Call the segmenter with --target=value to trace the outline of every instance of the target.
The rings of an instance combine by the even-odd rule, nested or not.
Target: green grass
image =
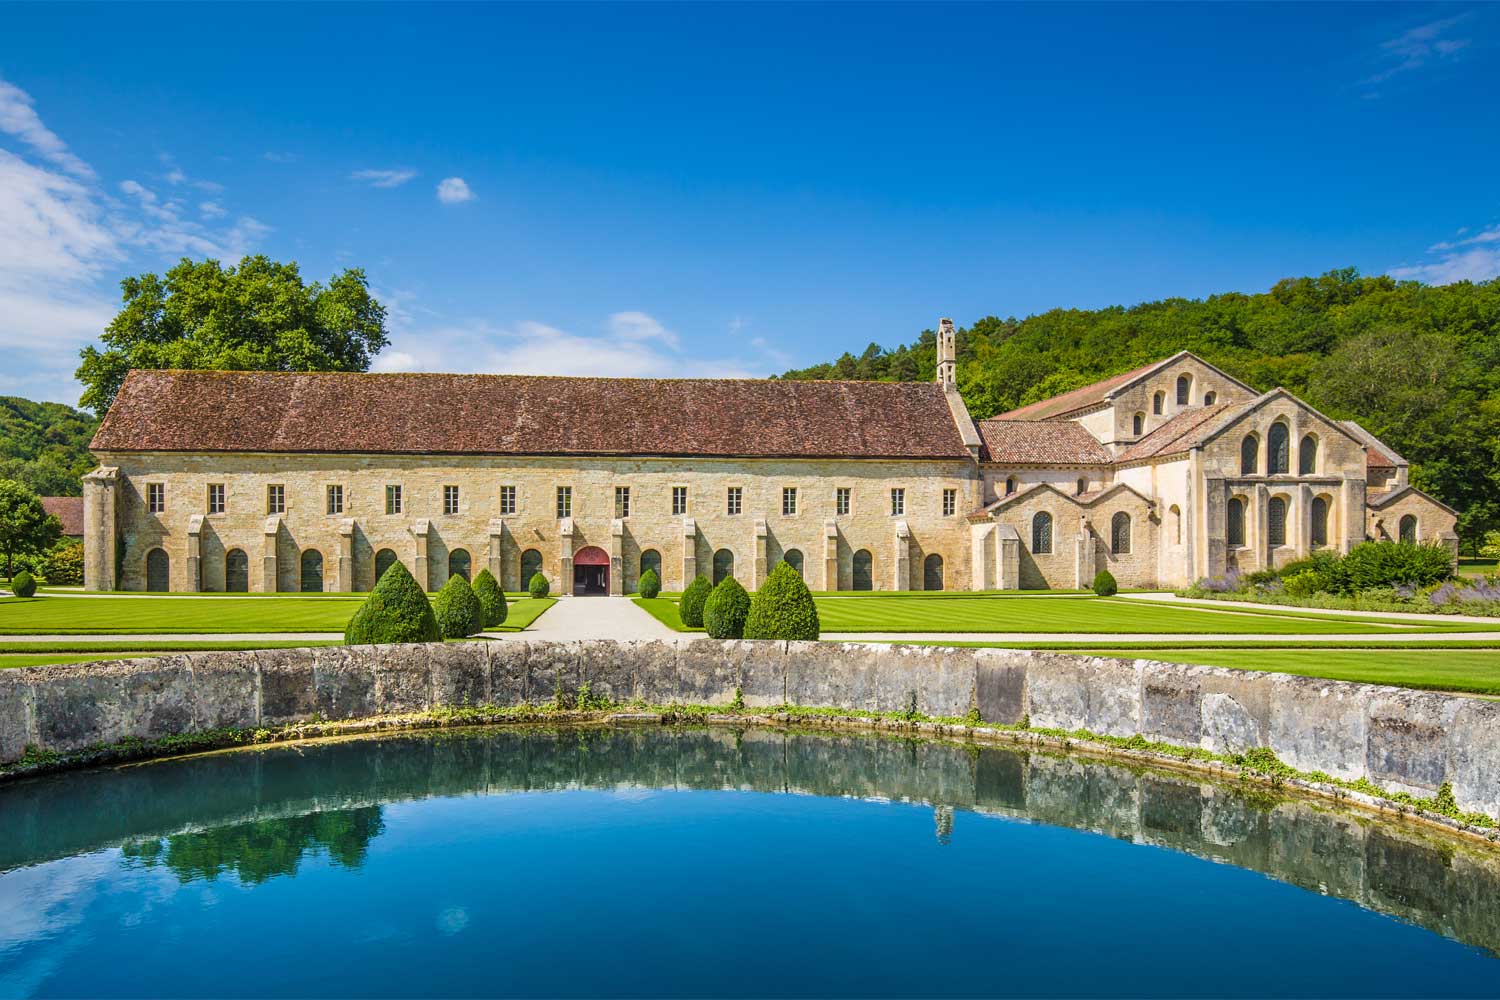
[[[535,599],[527,597],[519,599],[508,598],[508,609],[506,621],[500,626],[486,630],[496,632],[518,632],[528,627],[542,614],[556,603],[557,598],[543,598]]]
[[[943,600],[895,595],[865,595],[853,599],[815,594],[825,638],[848,632],[883,633],[988,632],[1182,634],[1345,634],[1384,635],[1407,632],[1438,635],[1450,631],[1500,629],[1500,622],[1491,627],[1441,621],[1412,623],[1396,622],[1397,628],[1379,624],[1381,620],[1301,611],[1284,612],[1253,606],[1238,606],[1231,609],[1105,599],[1074,595],[1066,597],[1018,596],[994,597],[955,595]],[[635,600],[637,604],[668,627],[680,631],[695,631],[682,627],[674,600],[660,598]]]
[[[267,632],[342,632],[361,602],[360,596],[335,597],[331,595],[255,596],[235,595],[206,600],[160,597],[17,598],[0,598],[0,635],[53,634],[145,634]],[[522,629],[554,603],[553,599],[534,600],[527,598],[512,602],[504,632]]]
[[[1500,560],[1479,558],[1459,558],[1458,575],[1475,577],[1495,575],[1500,572]]]

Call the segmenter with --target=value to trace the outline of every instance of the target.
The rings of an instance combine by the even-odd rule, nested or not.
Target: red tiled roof
[[[63,536],[80,537],[84,534],[84,516],[83,499],[79,497],[40,497],[42,505],[47,513],[57,516],[61,522]]]
[[[1180,453],[1202,444],[1218,425],[1217,419],[1233,411],[1244,409],[1248,404],[1240,403],[1196,407],[1180,412],[1133,444],[1119,455],[1118,462],[1123,464],[1163,455]]]
[[[1396,466],[1380,449],[1370,446],[1365,449],[1367,460],[1367,469],[1395,470]]]
[[[1109,452],[1079,423],[1068,420],[1042,421],[1022,421],[999,419],[990,419],[976,422],[984,447],[981,453],[981,461],[1008,464],[1106,465],[1112,460]]]
[[[994,418],[1000,420],[1043,420],[1064,415],[1105,402],[1110,393],[1167,362],[1159,361],[1122,373],[1074,390],[1009,411]]]
[[[130,372],[92,442],[94,451],[645,455],[751,457],[969,458],[940,385],[929,383],[695,379],[670,380],[443,374],[290,373],[138,370]]]

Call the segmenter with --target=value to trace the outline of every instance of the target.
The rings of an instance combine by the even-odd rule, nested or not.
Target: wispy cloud
[[[472,200],[475,196],[464,179],[457,177],[448,177],[439,182],[436,189],[438,200],[445,204],[459,204]]]
[[[1440,242],[1429,247],[1427,253],[1436,259],[1389,268],[1387,273],[1394,278],[1416,280],[1435,285],[1449,284],[1461,281],[1486,281],[1500,276],[1500,224],[1483,230],[1472,236],[1463,235],[1466,230],[1460,232],[1461,238]]]
[[[1466,13],[1425,23],[1409,29],[1397,36],[1381,43],[1375,58],[1382,68],[1362,81],[1367,87],[1380,84],[1398,75],[1421,69],[1433,63],[1454,59],[1472,44],[1473,40],[1464,30],[1471,15]]]
[[[268,151],[263,154],[263,159],[269,162],[280,164],[290,164],[297,160],[297,154],[289,152],[275,151]]]
[[[36,112],[30,94],[0,78],[0,131],[17,138],[45,160],[78,177],[91,180],[96,176],[93,169],[70,151],[61,138],[45,126]]]
[[[406,183],[418,176],[418,171],[410,168],[396,168],[394,169],[365,169],[354,171],[350,176],[351,180],[376,188],[396,188]]]

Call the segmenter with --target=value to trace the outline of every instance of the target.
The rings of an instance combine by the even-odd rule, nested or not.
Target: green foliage
[[[61,522],[54,516],[47,514],[36,494],[22,484],[11,480],[0,480],[0,554],[5,556],[6,576],[13,576],[13,561],[15,556],[43,554],[61,538]]]
[[[23,570],[10,581],[10,588],[15,597],[28,598],[34,596],[37,588],[35,580],[29,572]]]
[[[684,591],[679,602],[679,614],[684,625],[693,628],[704,627],[704,608],[712,587],[708,579],[700,575],[693,580]]]
[[[1326,580],[1313,570],[1303,570],[1282,577],[1284,592],[1291,597],[1307,597],[1326,590]]]
[[[484,610],[472,587],[464,577],[455,574],[450,576],[432,604],[433,613],[443,638],[450,639],[464,638],[479,633],[484,628]]]
[[[65,539],[52,547],[41,559],[41,572],[49,585],[58,586],[81,585],[84,581],[84,548],[81,542]]]
[[[442,635],[431,605],[425,593],[402,563],[397,561],[385,572],[347,626],[344,640],[348,644],[403,643],[440,641]]]
[[[1114,597],[1118,592],[1118,586],[1116,580],[1107,569],[1101,569],[1096,573],[1092,585],[1092,589],[1095,595],[1101,597]]]
[[[538,571],[532,577],[528,583],[528,592],[530,597],[536,599],[546,598],[549,594],[550,590],[550,585],[545,575]]]
[[[102,351],[90,345],[81,352],[82,362],[75,376],[86,386],[80,403],[102,415],[112,402],[130,368],[171,368],[276,371],[365,371],[375,353],[388,344],[384,307],[371,296],[362,269],[345,269],[326,284],[305,284],[296,263],[277,263],[264,256],[249,256],[229,268],[212,259],[197,262],[185,259],[160,276],[148,273],[121,281],[123,307],[104,330]]]
[[[753,599],[744,629],[744,638],[752,639],[816,640],[820,633],[818,612],[811,594],[799,574],[786,563],[781,561],[772,571]]]
[[[661,588],[660,580],[655,569],[648,569],[641,576],[638,582],[638,591],[640,598],[653,599],[659,595]]]
[[[97,464],[87,448],[97,426],[97,421],[90,415],[57,403],[32,401],[15,397],[0,397],[0,478],[20,482],[40,496],[78,496],[81,492],[81,477]]]
[[[504,593],[493,575],[486,569],[482,569],[475,577],[473,584],[473,592],[479,601],[482,612],[483,627],[493,627],[504,623],[508,614],[508,606]]]
[[[713,587],[703,606],[703,624],[709,636],[718,639],[742,639],[751,601],[749,595],[733,576],[726,576],[717,586]]]
[[[1377,541],[1358,544],[1337,562],[1332,581],[1334,592],[1349,594],[1377,588],[1404,585],[1421,588],[1449,579],[1453,571],[1450,554],[1446,548],[1432,544],[1416,545],[1394,541]]]

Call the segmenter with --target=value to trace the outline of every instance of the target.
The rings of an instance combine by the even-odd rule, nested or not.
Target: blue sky
[[[1267,287],[1280,278],[1346,266],[1439,282],[1500,275],[1500,5],[635,6],[56,6],[10,3],[0,38],[0,383],[0,393],[76,402],[75,357],[115,311],[121,276],[164,268],[181,255],[235,259],[248,251],[299,261],[309,279],[361,265],[390,311],[393,341],[377,368],[637,375],[761,375],[912,337],[944,314],[959,320]]]

